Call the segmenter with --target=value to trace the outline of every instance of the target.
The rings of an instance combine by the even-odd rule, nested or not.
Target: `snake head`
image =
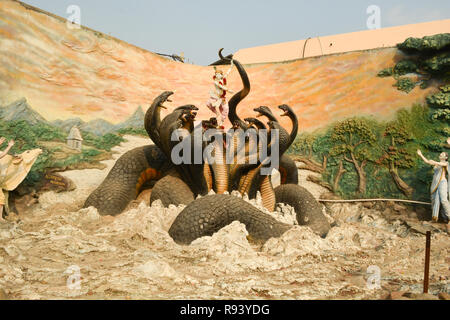
[[[259,120],[255,118],[249,117],[250,118],[245,118],[245,120],[249,125],[250,126],[259,130],[262,129],[266,129],[265,125]]]
[[[212,129],[216,129],[217,127],[218,126],[213,124],[208,120],[204,120],[203,119],[202,124],[203,129],[207,130]]]
[[[218,56],[219,54],[220,59],[221,59],[225,61],[230,61],[231,63],[233,55],[229,55],[231,56],[231,58],[225,57],[223,56],[222,52],[224,49],[225,48],[221,48],[219,51]]]
[[[288,105],[285,104],[278,106],[279,109],[285,112],[284,113],[280,115],[283,117],[284,116],[289,116],[289,113],[293,111],[292,110]]]
[[[190,114],[190,119],[195,120],[196,115],[197,117],[197,112],[191,111]]]
[[[183,122],[190,122],[194,121],[197,114],[198,113],[194,111],[189,109],[185,109],[187,110],[183,110],[181,117],[180,117]]]
[[[252,125],[254,122],[255,118],[247,117],[249,118],[244,118],[244,120],[247,124]]]
[[[233,121],[232,125],[232,129],[236,130],[240,128],[240,126],[239,121],[235,120],[236,121]]]
[[[256,122],[257,121],[259,121],[255,118],[250,117],[246,118],[244,120],[250,127],[254,127],[254,126]]]
[[[190,115],[190,111],[188,110],[183,110],[183,111],[179,117],[179,119],[180,119],[184,122],[186,122],[188,118]]]
[[[218,127],[218,123],[216,118],[214,117],[212,117],[208,120],[203,120],[202,122],[202,126],[205,130],[212,129],[217,129]]]
[[[182,110],[182,112],[180,116],[180,119],[185,122],[194,120],[197,114],[198,113],[194,111],[200,110],[195,106],[193,105],[186,105],[178,107],[173,111],[175,112],[181,110]]]
[[[174,94],[174,92],[172,91],[164,91],[159,97],[160,101],[159,102],[158,107],[165,109],[167,109],[167,107],[163,105],[166,102],[171,102],[173,101],[169,99],[170,96]]]
[[[263,116],[272,115],[272,113],[270,109],[266,106],[261,106],[252,110],[258,113],[256,117],[258,118],[259,117]]]
[[[195,111],[199,110],[196,106],[192,105],[182,105],[184,106],[177,107],[177,108],[173,110],[175,111],[182,110],[186,110]]]
[[[268,121],[267,123],[269,127],[269,128],[274,129],[278,128],[277,127],[276,124],[279,124],[275,121]]]
[[[218,122],[216,117],[211,117],[209,120],[209,121],[211,124],[212,125],[216,127],[218,126]]]

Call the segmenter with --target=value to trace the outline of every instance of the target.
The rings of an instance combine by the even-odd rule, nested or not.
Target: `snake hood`
[[[144,126],[150,138],[156,145],[160,146],[160,142],[159,129],[161,122],[160,113],[162,109],[167,109],[167,107],[163,105],[166,102],[172,102],[169,98],[174,93],[171,91],[165,91],[155,99],[150,107],[147,111],[145,115],[144,122]]]

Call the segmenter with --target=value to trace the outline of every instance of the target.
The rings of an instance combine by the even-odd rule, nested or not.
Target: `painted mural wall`
[[[11,0],[1,0],[0,5],[0,135],[17,140],[13,152],[36,147],[44,150],[27,181],[31,183],[41,177],[39,173],[49,168],[95,167],[99,161],[108,157],[111,147],[121,142],[125,133],[143,134],[143,116],[154,98],[167,89],[175,92],[170,107],[190,103],[200,107],[198,118],[207,120],[212,115],[205,105],[212,86],[213,67],[198,66],[171,61],[122,41],[87,28],[69,29],[63,19]],[[426,99],[440,90],[447,80],[437,77],[429,77],[427,84],[411,88],[395,74],[389,74],[389,68],[408,58],[406,53],[396,48],[385,48],[277,63],[246,65],[252,87],[250,95],[239,105],[238,112],[244,117],[254,115],[252,109],[261,105],[273,107],[286,103],[294,109],[300,121],[300,137],[290,152],[300,158],[307,167],[323,174],[320,183],[343,197],[356,196],[362,197],[385,195],[424,198],[430,173],[413,157],[413,150],[419,145],[432,154],[444,146],[439,144],[448,131],[437,130],[436,123],[448,125],[448,119],[431,121]],[[360,137],[361,141],[353,162],[345,160],[353,155],[344,153],[354,141],[345,142],[350,126]],[[80,150],[72,148],[67,140],[72,127],[77,127],[83,140]],[[388,125],[396,126],[398,121],[407,132],[400,142],[390,143],[393,134]],[[228,79],[230,89],[238,92],[242,86],[235,69]],[[412,82],[423,82],[422,76],[410,70],[408,74]],[[404,160],[391,160],[397,157],[389,147],[398,148],[400,144],[402,150],[395,149],[398,154],[408,153]],[[393,170],[401,177],[406,173],[405,188],[400,187]],[[281,118],[282,124],[289,128],[290,120]],[[386,77],[378,76],[381,70],[387,71]],[[402,89],[405,85],[412,90],[397,90],[396,86]],[[431,139],[427,145],[419,139]],[[413,177],[421,171],[420,180]]]
[[[68,28],[63,20],[29,9],[14,1],[0,1],[0,44],[2,67],[0,75],[0,85],[1,103],[5,106],[19,99],[26,98],[29,105],[48,121],[63,120],[78,117],[85,121],[100,119],[116,124],[124,121],[140,106],[146,109],[156,95],[165,90],[176,90],[173,106],[189,103],[204,105],[212,85],[213,68],[179,63],[171,61],[95,31],[85,29],[73,30]],[[239,106],[244,115],[252,113],[249,109],[263,104],[272,106],[286,102],[294,107],[301,119],[303,129],[312,129],[321,127],[332,119],[343,118],[354,113],[375,114],[384,117],[393,115],[396,109],[408,106],[415,102],[423,101],[428,92],[419,90],[408,94],[392,91],[391,87],[394,82],[374,77],[378,71],[398,59],[399,53],[395,48],[363,52],[356,52],[279,64],[264,64],[247,66],[252,86],[251,95]],[[228,80],[233,90],[239,90],[241,85],[236,69]],[[203,115],[208,116],[210,112],[204,108]]]
[[[419,39],[409,38],[397,46],[405,55],[392,64],[378,72],[377,77],[395,81],[392,90],[410,95],[414,91],[425,91],[432,88],[433,93],[427,95],[426,99],[409,107],[397,110],[394,118],[378,119],[361,114],[331,123],[325,129],[311,133],[302,132],[291,152],[300,156],[300,160],[311,170],[322,174],[321,184],[334,193],[347,197],[403,197],[428,201],[431,176],[431,168],[417,158],[417,149],[426,150],[430,157],[438,161],[440,153],[450,148],[450,34],[445,33]]]

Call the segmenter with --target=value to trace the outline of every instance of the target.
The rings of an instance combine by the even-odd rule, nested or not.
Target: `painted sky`
[[[25,0],[24,2],[63,17],[69,17],[66,11],[69,5],[78,5],[81,10],[81,24],[110,35],[153,52],[184,54],[190,63],[205,65],[217,60],[217,48],[225,47],[227,52],[234,52],[243,48],[321,36],[365,30],[368,16],[366,10],[369,5],[378,5],[381,10],[381,28],[450,18],[450,1],[446,0],[425,1],[421,0],[360,0],[330,1],[280,0],[275,1],[243,0],[231,0],[223,1],[197,0],[193,1],[177,0],[166,1],[146,0]]]

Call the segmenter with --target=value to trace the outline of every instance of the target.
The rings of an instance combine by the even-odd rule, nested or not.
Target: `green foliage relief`
[[[103,153],[112,150],[110,149],[125,140],[120,136],[115,134],[107,134],[101,137],[85,132],[82,133],[84,139],[83,144],[90,148],[83,148],[81,153],[70,155],[65,159],[61,160],[54,159],[53,154],[62,151],[61,147],[51,148],[40,142],[53,142],[65,144],[67,133],[61,129],[47,124],[43,124],[31,125],[27,122],[22,120],[14,121],[0,121],[0,136],[5,137],[6,141],[0,147],[1,151],[5,149],[9,140],[13,139],[15,143],[9,154],[19,154],[27,150],[39,148],[43,150],[42,154],[38,157],[26,179],[23,183],[26,185],[34,185],[40,181],[45,171],[50,168],[61,168],[85,162],[87,163],[94,162],[94,158]]]
[[[447,131],[443,125],[432,122],[429,118],[429,107],[422,105],[415,105],[411,108],[399,110],[394,120],[388,122],[376,121],[370,118],[358,117],[351,118],[332,124],[324,131],[300,134],[288,152],[316,162],[322,162],[324,157],[327,157],[326,167],[321,178],[330,185],[335,187],[334,192],[344,198],[366,198],[379,197],[413,199],[429,201],[429,186],[432,176],[431,167],[422,163],[416,155],[416,151],[419,147],[426,153],[428,157],[437,159],[439,154],[444,148],[443,143],[435,145],[434,141],[445,141],[446,136],[442,133]],[[336,178],[340,170],[344,171],[336,184]],[[361,187],[361,178],[363,183]]]
[[[418,85],[423,89],[428,87],[429,81],[433,79],[445,82],[448,82],[450,74],[450,32],[422,38],[409,38],[402,43],[397,45],[397,48],[405,54],[404,58],[397,62],[395,66],[385,68],[378,73],[378,77],[388,77],[393,76],[397,81],[394,86],[399,90],[408,93]],[[411,78],[407,74],[415,75],[417,77]]]
[[[315,164],[322,162],[325,166],[321,178],[330,185],[335,193],[345,198],[370,198],[374,197],[401,198],[429,201],[429,186],[432,176],[432,169],[417,158],[416,150],[420,148],[431,158],[437,159],[439,154],[446,148],[445,140],[450,136],[450,34],[441,34],[420,39],[410,38],[397,47],[405,54],[405,58],[397,62],[395,66],[386,67],[378,73],[379,77],[393,77],[398,81],[394,85],[397,89],[408,93],[418,85],[422,88],[428,87],[430,83],[438,84],[438,90],[427,97],[424,105],[417,104],[407,109],[399,110],[392,122],[376,121],[370,118],[354,117],[333,124],[321,131],[300,134],[288,152],[299,155]]]

